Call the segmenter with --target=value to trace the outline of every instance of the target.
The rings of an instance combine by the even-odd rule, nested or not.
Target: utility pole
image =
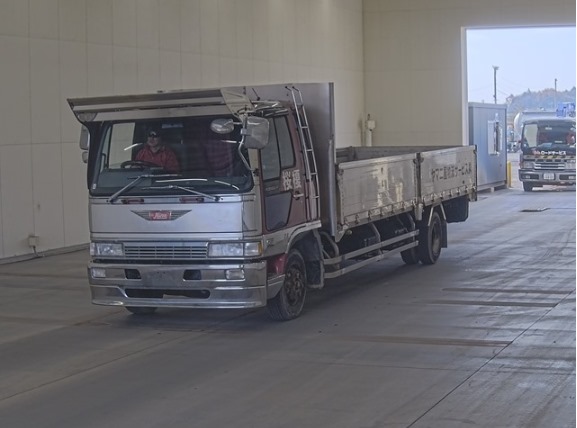
[[[497,66],[493,65],[494,73],[494,103],[497,104],[497,70],[500,68]]]
[[[554,104],[553,109],[556,110],[557,108],[557,100],[556,102],[557,96],[557,78],[555,78],[554,81]]]

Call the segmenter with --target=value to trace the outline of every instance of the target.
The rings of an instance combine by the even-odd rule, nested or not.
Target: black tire
[[[417,247],[413,247],[401,252],[401,257],[404,263],[408,265],[414,265],[419,263],[419,256]],[[406,231],[411,232],[416,230],[416,224],[411,214],[406,214],[406,215],[402,223],[406,225]]]
[[[126,310],[135,315],[143,316],[146,315],[150,315],[156,312],[157,308],[155,307],[134,307],[128,306],[127,305]]]
[[[433,211],[430,224],[421,228],[419,234],[419,242],[418,251],[420,260],[423,264],[428,265],[435,264],[440,255],[443,239],[443,229],[441,219],[437,211]]]
[[[419,260],[419,256],[418,247],[414,247],[407,250],[401,252],[401,257],[404,263],[408,265],[414,265],[418,263],[420,259]]]
[[[301,254],[298,250],[292,249],[288,255],[285,270],[285,279],[283,285],[277,295],[267,302],[267,309],[270,317],[275,320],[280,321],[286,321],[296,318],[301,314],[305,301],[307,286],[305,265],[304,260]]]
[[[523,190],[526,192],[531,192],[533,188],[533,185],[531,183],[523,182]]]

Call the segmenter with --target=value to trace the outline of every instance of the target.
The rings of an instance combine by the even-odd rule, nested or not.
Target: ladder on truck
[[[315,156],[313,150],[312,137],[307,116],[305,107],[302,96],[302,92],[294,86],[286,86],[286,89],[290,91],[296,115],[300,137],[302,142],[304,151],[305,177],[307,188],[307,196],[306,211],[307,221],[311,221],[317,219],[320,214],[319,179]]]

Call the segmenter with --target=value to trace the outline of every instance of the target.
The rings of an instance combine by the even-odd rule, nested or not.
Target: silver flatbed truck
[[[70,107],[84,128],[80,144],[87,164],[91,260],[87,269],[94,304],[124,306],[134,314],[148,314],[160,307],[211,308],[266,308],[273,319],[288,320],[299,316],[303,310],[307,289],[324,287],[325,281],[399,253],[406,264],[434,264],[447,244],[447,223],[466,221],[470,202],[476,199],[476,153],[474,147],[361,147],[335,148],[333,83],[306,83],[175,91],[150,94],[69,99]],[[178,166],[168,167],[150,156],[146,162],[138,153],[160,134],[164,156],[174,152]]]

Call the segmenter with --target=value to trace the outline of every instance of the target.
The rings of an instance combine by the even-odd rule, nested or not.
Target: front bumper
[[[552,170],[519,169],[519,180],[537,185],[576,185],[576,171],[574,170],[564,171]]]
[[[255,308],[265,306],[268,300],[276,295],[284,280],[284,274],[267,279],[267,265],[265,260],[251,263],[218,265],[195,264],[191,265],[123,264],[89,263],[88,272],[93,304],[101,305],[141,307],[219,308]]]

